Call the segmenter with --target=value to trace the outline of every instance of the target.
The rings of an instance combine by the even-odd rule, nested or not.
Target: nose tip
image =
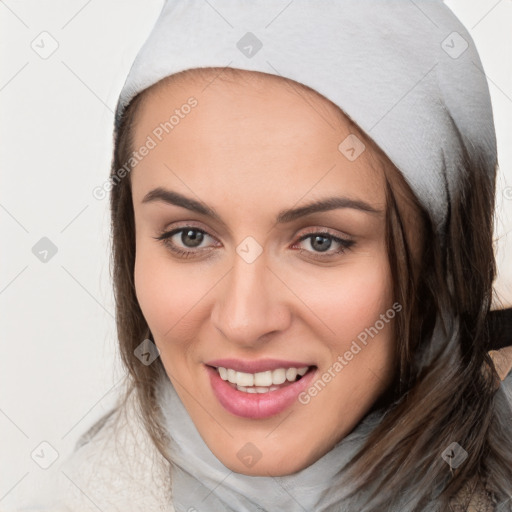
[[[290,324],[290,313],[285,302],[278,291],[278,282],[264,261],[260,260],[249,264],[244,261],[238,261],[218,289],[211,315],[212,323],[223,335],[227,339],[240,345],[251,346],[266,339],[270,335],[283,330]]]

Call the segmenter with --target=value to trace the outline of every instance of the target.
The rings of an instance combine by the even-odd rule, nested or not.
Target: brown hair
[[[373,492],[364,511],[395,510],[400,496],[406,494],[415,506],[410,510],[421,510],[432,499],[438,500],[442,510],[448,509],[449,499],[470,479],[478,479],[494,496],[497,503],[504,503],[512,494],[512,436],[510,425],[511,409],[503,390],[496,388],[497,374],[488,353],[490,346],[489,322],[493,280],[496,273],[493,246],[494,184],[489,178],[497,169],[487,169],[482,161],[465,159],[463,177],[458,194],[450,198],[447,228],[444,234],[437,233],[426,211],[419,203],[400,173],[367,135],[358,132],[373,149],[386,175],[387,191],[386,226],[389,258],[394,284],[394,299],[403,306],[403,312],[396,317],[395,329],[398,360],[394,382],[378,401],[378,406],[384,408],[385,416],[348,467],[363,489],[371,484]],[[111,191],[112,263],[118,336],[122,360],[128,371],[126,397],[135,390],[142,420],[159,451],[168,459],[167,439],[160,423],[154,384],[165,370],[159,357],[148,367],[134,357],[134,349],[151,334],[136,298],[134,283],[135,231],[130,179],[122,179]],[[134,120],[147,89],[134,98],[123,114],[119,128],[114,135],[114,149],[111,177],[127,162],[132,149]],[[399,206],[405,198],[414,206],[424,242],[424,252],[418,263],[414,260],[405,220]],[[446,343],[427,366],[424,357],[441,312],[459,320],[458,332],[446,324]],[[467,461],[453,471],[440,456],[454,440],[468,453]],[[251,78],[252,73],[225,68],[226,77],[243,80]],[[199,78],[205,76],[206,71],[194,69],[179,74],[197,73]],[[295,83],[295,89],[312,92],[309,88]]]

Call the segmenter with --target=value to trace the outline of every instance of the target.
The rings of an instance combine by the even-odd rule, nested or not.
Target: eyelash
[[[321,236],[329,239],[339,244],[341,248],[332,252],[326,253],[310,251],[305,249],[299,249],[300,253],[306,252],[315,254],[314,258],[326,260],[348,251],[354,246],[355,241],[338,237],[324,230],[325,231],[313,231],[303,235],[294,244],[294,246],[299,243],[315,236]],[[163,243],[166,248],[167,248],[177,256],[181,258],[190,258],[195,256],[199,252],[206,249],[190,250],[184,250],[175,246],[170,240],[175,235],[181,233],[188,229],[208,236],[214,238],[205,231],[194,226],[184,226],[168,231],[162,231],[158,237],[152,237]]]

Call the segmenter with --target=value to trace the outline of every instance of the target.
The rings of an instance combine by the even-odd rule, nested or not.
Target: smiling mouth
[[[297,397],[309,386],[319,372],[316,365],[300,366],[305,363],[300,362],[298,366],[285,366],[298,363],[290,361],[286,362],[277,360],[254,363],[240,362],[240,360],[220,360],[210,362],[204,365],[212,391],[219,404],[228,412],[237,416],[256,420],[268,418],[283,412],[297,402]],[[240,369],[256,369],[261,371],[255,373],[248,373],[226,367],[230,365],[236,366]]]
[[[299,380],[308,373],[316,369],[314,365],[310,366],[281,368],[254,373],[239,372],[233,369],[220,366],[218,367],[207,365],[216,371],[222,380],[229,384],[232,388],[245,393],[267,393],[279,390],[291,385]]]

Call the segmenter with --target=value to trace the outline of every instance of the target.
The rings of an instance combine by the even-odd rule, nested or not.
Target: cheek
[[[387,385],[392,377],[395,357],[395,347],[393,327],[395,317],[398,313],[393,309],[393,298],[391,273],[386,253],[378,251],[367,255],[358,257],[324,278],[312,275],[301,282],[301,296],[321,321],[316,333],[327,350],[326,357],[322,359],[323,371],[331,371],[329,393],[324,394],[318,403],[326,407],[332,407],[332,396],[337,395],[340,404],[350,404],[355,409],[368,406]],[[331,413],[337,417],[339,410],[335,407]],[[343,414],[346,414],[346,407],[342,406]]]
[[[203,278],[195,272],[191,265],[180,265],[172,264],[164,251],[158,248],[151,248],[142,243],[137,248],[134,275],[135,288],[138,301],[144,316],[156,341],[172,338],[187,339],[186,332],[191,330],[197,321],[197,315],[201,313],[201,301],[209,287]]]
[[[297,293],[318,317],[326,328],[327,337],[332,340],[333,345],[353,339],[366,328],[373,325],[381,314],[385,313],[392,305],[393,300],[391,275],[387,258],[383,256],[368,256],[331,272],[325,272],[321,275],[314,273],[302,278]]]
[[[369,266],[359,273],[354,273],[348,276],[344,284],[342,296],[338,302],[339,306],[339,312],[337,318],[336,329],[352,338],[356,336],[365,329],[375,324],[376,320],[390,308],[393,300],[392,291],[392,285],[389,268],[387,261],[382,261]]]
[[[386,256],[379,257],[375,257],[347,267],[342,271],[336,273],[336,278],[321,283],[319,289],[321,293],[310,295],[311,307],[318,315],[329,329],[321,339],[328,352],[322,362],[322,371],[317,382],[309,388],[311,403],[315,403],[316,410],[328,410],[331,424],[354,425],[364,413],[391,382],[394,374],[396,347],[393,328],[400,307],[393,307],[392,281],[389,265]],[[320,392],[325,387],[328,392]]]

